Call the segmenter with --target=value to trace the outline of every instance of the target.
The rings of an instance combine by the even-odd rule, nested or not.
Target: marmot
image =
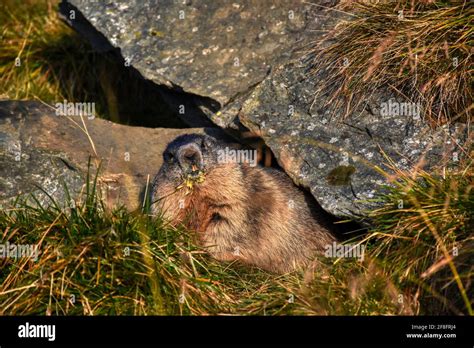
[[[272,272],[283,273],[291,271],[308,263],[316,253],[321,253],[327,245],[333,243],[336,239],[330,230],[330,224],[322,217],[320,209],[312,202],[310,197],[300,191],[286,174],[276,169],[256,166],[246,163],[238,163],[234,160],[223,160],[222,155],[228,153],[232,146],[207,135],[187,134],[178,137],[169,144],[163,154],[163,164],[153,182],[151,193],[151,214],[162,214],[164,218],[175,224],[183,223],[189,228],[197,233],[199,244],[206,248],[213,258],[223,261],[238,260]]]

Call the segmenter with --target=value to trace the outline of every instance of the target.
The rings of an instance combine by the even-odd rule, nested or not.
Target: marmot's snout
[[[205,135],[187,134],[178,137],[169,144],[163,154],[163,164],[158,175],[161,175],[163,181],[172,181],[176,184],[187,179],[197,179],[201,173],[205,173],[209,167],[216,163],[216,147],[214,139]]]
[[[202,156],[201,149],[195,143],[191,143],[183,146],[178,149],[178,155],[177,157],[178,163],[183,173],[183,177],[189,177],[194,179],[199,176],[200,171],[204,171],[203,154]]]

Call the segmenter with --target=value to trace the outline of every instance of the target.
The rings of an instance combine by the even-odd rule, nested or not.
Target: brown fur
[[[155,183],[151,200],[158,202],[151,207],[155,214],[161,213],[167,219],[176,224],[183,223],[189,228],[196,231],[200,244],[208,249],[211,256],[222,261],[238,260],[271,271],[281,273],[288,272],[307,264],[316,253],[321,253],[326,245],[330,244],[335,240],[322,216],[317,214],[318,208],[312,204],[310,199],[301,192],[284,173],[271,168],[251,167],[246,164],[227,163],[216,165],[206,173],[204,182],[195,185],[190,193],[186,195],[186,189],[176,190],[176,186],[165,180]],[[180,209],[180,200],[184,201],[184,207]]]

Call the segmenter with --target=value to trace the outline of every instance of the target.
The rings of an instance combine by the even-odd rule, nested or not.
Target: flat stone
[[[147,181],[151,181],[162,164],[162,153],[167,144],[177,136],[188,133],[206,133],[219,137],[225,137],[222,132],[214,128],[191,128],[185,129],[133,127],[116,124],[102,119],[77,116],[58,116],[55,109],[37,102],[23,101],[0,101],[0,202],[6,203],[18,195],[34,193],[42,204],[50,204],[47,193],[62,204],[67,203],[64,187],[65,183],[73,197],[83,191],[90,157],[91,163],[90,176],[94,177],[98,164],[101,168],[99,181],[102,192],[108,205],[126,205],[130,210],[139,207]]]
[[[301,0],[296,1],[278,0],[271,3],[264,1],[174,1],[170,0],[150,1],[92,1],[70,0],[101,35],[93,35],[82,22],[77,20],[78,16],[71,19],[69,8],[63,6],[62,11],[67,21],[101,50],[105,50],[107,46],[104,37],[113,47],[120,48],[123,57],[145,77],[156,83],[178,88],[184,92],[211,98],[223,106],[262,80],[270,72],[271,68],[287,60],[293,52],[293,48],[298,47],[308,40],[314,39],[318,32],[311,32],[311,28],[321,28],[316,14],[322,12],[321,8]],[[326,0],[320,4],[325,6]]]
[[[468,141],[472,142],[473,129],[469,130],[466,125],[461,123],[432,129],[423,119],[423,113],[409,115],[381,112],[385,103],[405,102],[384,91],[375,92],[365,106],[354,112],[346,118],[342,117],[344,110],[333,110],[328,106],[328,97],[322,95],[315,97],[316,83],[323,78],[322,74],[311,79],[306,78],[306,64],[300,61],[293,61],[277,69],[260,84],[243,103],[237,118],[249,129],[262,136],[265,142],[273,151],[279,163],[297,184],[310,189],[312,194],[325,210],[339,217],[364,217],[369,210],[379,206],[381,202],[373,202],[377,195],[384,192],[381,186],[389,184],[387,177],[381,174],[380,170],[393,174],[387,164],[389,158],[397,168],[410,171],[419,165],[428,172],[436,167],[454,168],[464,155],[459,146],[467,146]]]

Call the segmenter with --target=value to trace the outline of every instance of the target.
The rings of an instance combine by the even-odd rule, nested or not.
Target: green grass
[[[328,104],[337,107],[348,115],[365,103],[370,96],[380,88],[387,88],[401,98],[421,105],[424,117],[435,126],[446,122],[461,121],[466,122],[471,121],[473,105],[472,79],[472,53],[474,29],[473,23],[474,9],[473,3],[469,1],[425,1],[398,0],[394,1],[341,1],[333,10],[338,13],[344,13],[344,19],[320,41],[314,43],[307,53],[313,58],[313,73],[326,71],[327,75],[320,83],[320,88],[316,92],[330,95]]]
[[[171,226],[160,218],[151,217],[144,211],[127,212],[124,208],[106,209],[100,197],[96,177],[87,179],[86,191],[75,199],[71,208],[62,209],[54,201],[46,208],[19,198],[14,207],[0,212],[1,244],[37,244],[41,248],[38,260],[6,258],[0,259],[0,315],[37,315],[230,315],[381,315],[439,313],[472,314],[472,242],[472,214],[473,210],[472,177],[464,173],[461,178],[453,174],[448,181],[425,176],[428,184],[413,182],[410,188],[404,183],[383,198],[387,203],[384,208],[373,213],[374,228],[364,242],[368,247],[365,260],[318,258],[305,270],[283,275],[277,275],[236,263],[222,263],[209,258],[203,249],[193,243],[193,232]],[[439,264],[443,248],[450,250],[455,240],[461,255],[452,262],[456,273],[450,272],[449,264]],[[394,209],[393,204],[402,195],[408,203],[403,209]],[[460,191],[458,197],[447,189]]]
[[[5,258],[0,260],[0,314],[7,315],[37,314],[42,315],[123,315],[172,315],[249,314],[271,315],[288,314],[308,315],[323,314],[394,314],[407,312],[396,301],[396,289],[383,272],[374,270],[373,262],[324,259],[315,262],[312,268],[302,273],[276,275],[243,265],[217,262],[207,257],[205,251],[192,243],[192,232],[169,226],[160,218],[153,218],[142,212],[128,212],[121,208],[110,211],[104,207],[96,189],[96,180],[88,179],[84,195],[75,199],[72,208],[63,210],[54,202],[46,208],[19,200],[14,208],[0,212],[1,244],[36,244],[40,246],[39,260]]]
[[[397,283],[422,297],[424,303],[433,303],[425,309],[433,313],[449,310],[458,314],[465,312],[473,314],[474,287],[472,281],[474,274],[474,177],[472,153],[458,168],[449,169],[443,173],[437,172],[428,173],[420,169],[409,172],[400,170],[393,166],[392,186],[386,188],[390,192],[380,198],[387,202],[383,207],[370,213],[374,226],[371,234],[366,237],[371,255],[380,259],[384,270],[390,273]]]
[[[48,103],[62,102],[64,99],[72,101],[93,101],[97,103],[96,109],[100,115],[104,115],[107,110],[105,96],[101,93],[100,86],[96,81],[101,72],[104,63],[80,37],[60,20],[57,14],[57,1],[15,1],[9,0],[1,2],[0,9],[0,23],[2,23],[0,54],[0,93],[4,98],[15,99],[36,99]]]

